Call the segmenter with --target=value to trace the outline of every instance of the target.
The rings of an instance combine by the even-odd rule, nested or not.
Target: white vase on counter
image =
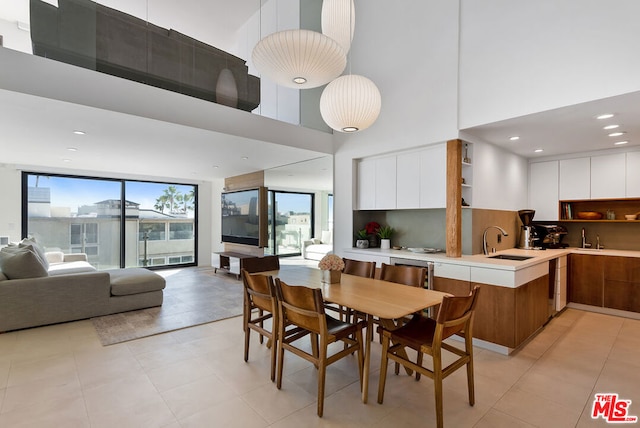
[[[390,249],[390,239],[381,239],[380,244],[380,248],[383,249]]]

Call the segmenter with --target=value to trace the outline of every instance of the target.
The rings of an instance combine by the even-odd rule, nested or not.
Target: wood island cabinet
[[[433,286],[435,290],[447,292],[456,295],[467,295],[474,286],[481,286],[474,318],[473,337],[482,340],[515,349],[545,324],[549,317],[548,300],[548,274],[541,277],[515,288],[490,285],[461,280],[434,277]]]

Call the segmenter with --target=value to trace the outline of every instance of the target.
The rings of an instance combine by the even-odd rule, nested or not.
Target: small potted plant
[[[394,231],[392,227],[388,226],[383,226],[378,229],[377,234],[381,241],[380,242],[380,248],[383,249],[390,249],[390,239]]]
[[[358,230],[356,236],[356,248],[359,248],[364,249],[369,247],[369,243],[368,234],[366,229],[361,229],[363,230]]]

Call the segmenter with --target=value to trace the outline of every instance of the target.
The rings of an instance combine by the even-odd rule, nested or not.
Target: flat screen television
[[[261,233],[261,208],[264,204],[261,195],[261,188],[243,190],[226,192],[222,192],[222,215],[221,219],[222,231],[221,235],[223,242],[256,246],[262,246]]]

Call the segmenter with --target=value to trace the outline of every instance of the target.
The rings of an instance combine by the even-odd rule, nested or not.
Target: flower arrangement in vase
[[[369,247],[370,247],[374,248],[379,246],[378,238],[377,234],[379,227],[380,229],[380,224],[372,221],[373,222],[369,222],[365,225],[365,229],[369,240]]]
[[[342,258],[334,254],[327,254],[319,261],[318,266],[321,271],[321,282],[326,283],[340,283],[341,273],[345,266],[344,262]]]
[[[390,239],[394,231],[392,227],[388,226],[383,226],[378,229],[377,234],[379,238],[380,236],[381,241],[380,246],[381,249],[390,249]]]

